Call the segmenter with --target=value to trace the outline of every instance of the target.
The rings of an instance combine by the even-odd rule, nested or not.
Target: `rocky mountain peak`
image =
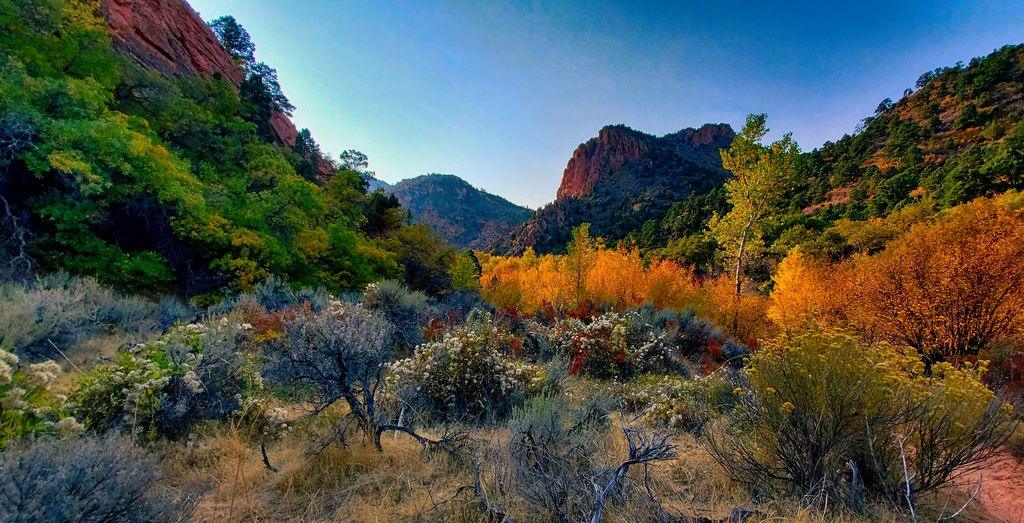
[[[671,148],[673,152],[698,164],[712,166],[718,163],[718,149],[728,147],[735,135],[729,124],[706,124],[697,129],[687,128],[659,138],[630,128],[624,125],[612,125],[602,128],[596,137],[577,147],[565,170],[557,195],[558,200],[573,197],[580,197],[588,194],[614,171],[629,161],[639,158],[653,148],[660,147]]]
[[[581,196],[590,192],[600,179],[626,162],[639,157],[646,152],[653,137],[621,125],[603,127],[596,137],[577,147],[564,171],[562,181],[557,193],[557,199]]]

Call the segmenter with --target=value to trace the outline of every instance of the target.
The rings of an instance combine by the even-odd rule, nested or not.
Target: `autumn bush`
[[[1007,438],[1011,424],[1008,406],[1002,405],[982,382],[985,364],[956,368],[948,364],[936,365],[929,376],[914,350],[883,344],[866,344],[844,335],[813,332],[770,342],[752,355],[745,373],[734,381],[738,405],[716,423],[705,439],[708,448],[733,478],[759,493],[778,496],[793,495],[810,505],[841,504],[859,509],[868,496],[882,499],[901,507],[979,465]]]
[[[831,328],[848,326],[853,309],[853,302],[856,298],[856,277],[850,265],[845,263],[831,263],[816,259],[798,250],[794,250],[780,262],[773,277],[774,285],[766,315],[786,332],[796,332],[808,326]]]
[[[574,232],[574,238],[566,255],[538,255],[530,248],[520,257],[481,256],[482,271],[481,280],[483,295],[500,309],[516,310],[531,314],[548,307],[560,314],[579,308],[585,304],[592,304],[605,309],[622,310],[649,303],[659,308],[670,307],[684,309],[696,303],[698,287],[693,271],[668,260],[644,260],[636,247],[608,248],[599,241],[589,237],[589,233],[581,227]]]
[[[503,329],[496,329],[492,315],[479,311],[470,315],[464,324],[445,332],[440,340],[419,345],[410,358],[396,361],[391,366],[391,386],[400,405],[409,409],[408,416],[416,416],[428,421],[461,421],[482,422],[503,419],[528,397],[542,391],[545,381],[545,374],[542,367],[511,358],[509,344],[514,337]]]
[[[750,347],[756,347],[760,340],[773,337],[777,326],[766,316],[770,299],[748,282],[738,298],[735,293],[735,284],[726,274],[703,282],[695,310],[698,315],[709,320],[716,325],[721,326],[729,336]]]
[[[939,215],[935,222],[916,225],[903,237],[890,243],[880,254],[862,260],[858,265],[861,298],[859,302],[867,328],[875,328],[878,335],[893,342],[913,346],[930,362],[961,359],[974,356],[994,342],[1019,334],[1024,323],[1024,218],[1024,193],[1011,191],[1001,196],[978,199],[951,209]]]
[[[849,260],[830,263],[796,250],[783,260],[775,275],[768,316],[784,330],[795,331],[808,326],[853,329],[867,339],[879,339],[916,348],[928,364],[941,361],[961,361],[974,359],[985,349],[1018,345],[1024,313],[1024,267],[1019,261],[1024,255],[1024,195],[1011,191],[999,197],[978,199],[942,212],[929,221],[908,225],[906,233],[891,240],[877,254],[856,256]]]

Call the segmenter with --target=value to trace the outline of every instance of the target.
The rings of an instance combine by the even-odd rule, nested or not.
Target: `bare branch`
[[[676,446],[668,442],[668,434],[653,433],[626,426],[624,415],[620,411],[620,423],[629,448],[628,458],[612,471],[608,482],[603,488],[596,482],[597,476],[591,480],[595,493],[594,508],[590,519],[591,523],[598,523],[601,519],[604,507],[608,498],[619,486],[627,474],[630,466],[641,464],[646,465],[652,462],[669,460],[675,457]],[[606,470],[599,477],[610,472]]]

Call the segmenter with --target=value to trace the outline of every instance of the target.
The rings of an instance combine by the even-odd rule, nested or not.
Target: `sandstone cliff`
[[[659,138],[621,125],[607,126],[600,130],[597,136],[580,145],[574,152],[563,174],[562,181],[557,193],[557,199],[583,196],[592,192],[602,181],[607,179],[618,169],[628,162],[640,158],[654,148],[669,148],[683,159],[708,167],[719,165],[718,149],[729,144],[735,135],[728,124],[707,124],[697,129],[688,128]]]
[[[598,136],[579,146],[574,152],[563,174],[562,181],[557,193],[557,199],[583,195],[591,191],[598,181],[626,162],[639,157],[650,148],[650,137],[623,126],[606,126],[600,130]]]
[[[102,12],[107,20],[114,47],[118,52],[146,68],[155,70],[167,76],[202,76],[223,78],[238,87],[244,79],[244,73],[221,45],[212,31],[192,8],[182,0],[101,0]],[[297,133],[295,126],[285,114],[275,111],[270,122],[281,144],[294,145]]]

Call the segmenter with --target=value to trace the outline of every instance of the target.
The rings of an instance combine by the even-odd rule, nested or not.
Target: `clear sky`
[[[623,123],[642,131],[660,135],[709,122],[726,122],[739,129],[747,113],[767,112],[774,136],[790,130],[805,151],[848,133],[886,97],[898,99],[922,72],[983,55],[1002,45],[1024,41],[1024,1],[815,2],[703,2],[579,1],[537,2],[334,0],[188,0],[205,20],[231,13],[247,28],[257,45],[257,58],[278,69],[283,90],[297,108],[293,119],[298,127],[308,127],[323,149],[334,155],[351,147],[365,152],[379,177],[390,182],[431,172],[456,174],[475,185],[532,208],[552,200],[571,152],[607,124]]]

